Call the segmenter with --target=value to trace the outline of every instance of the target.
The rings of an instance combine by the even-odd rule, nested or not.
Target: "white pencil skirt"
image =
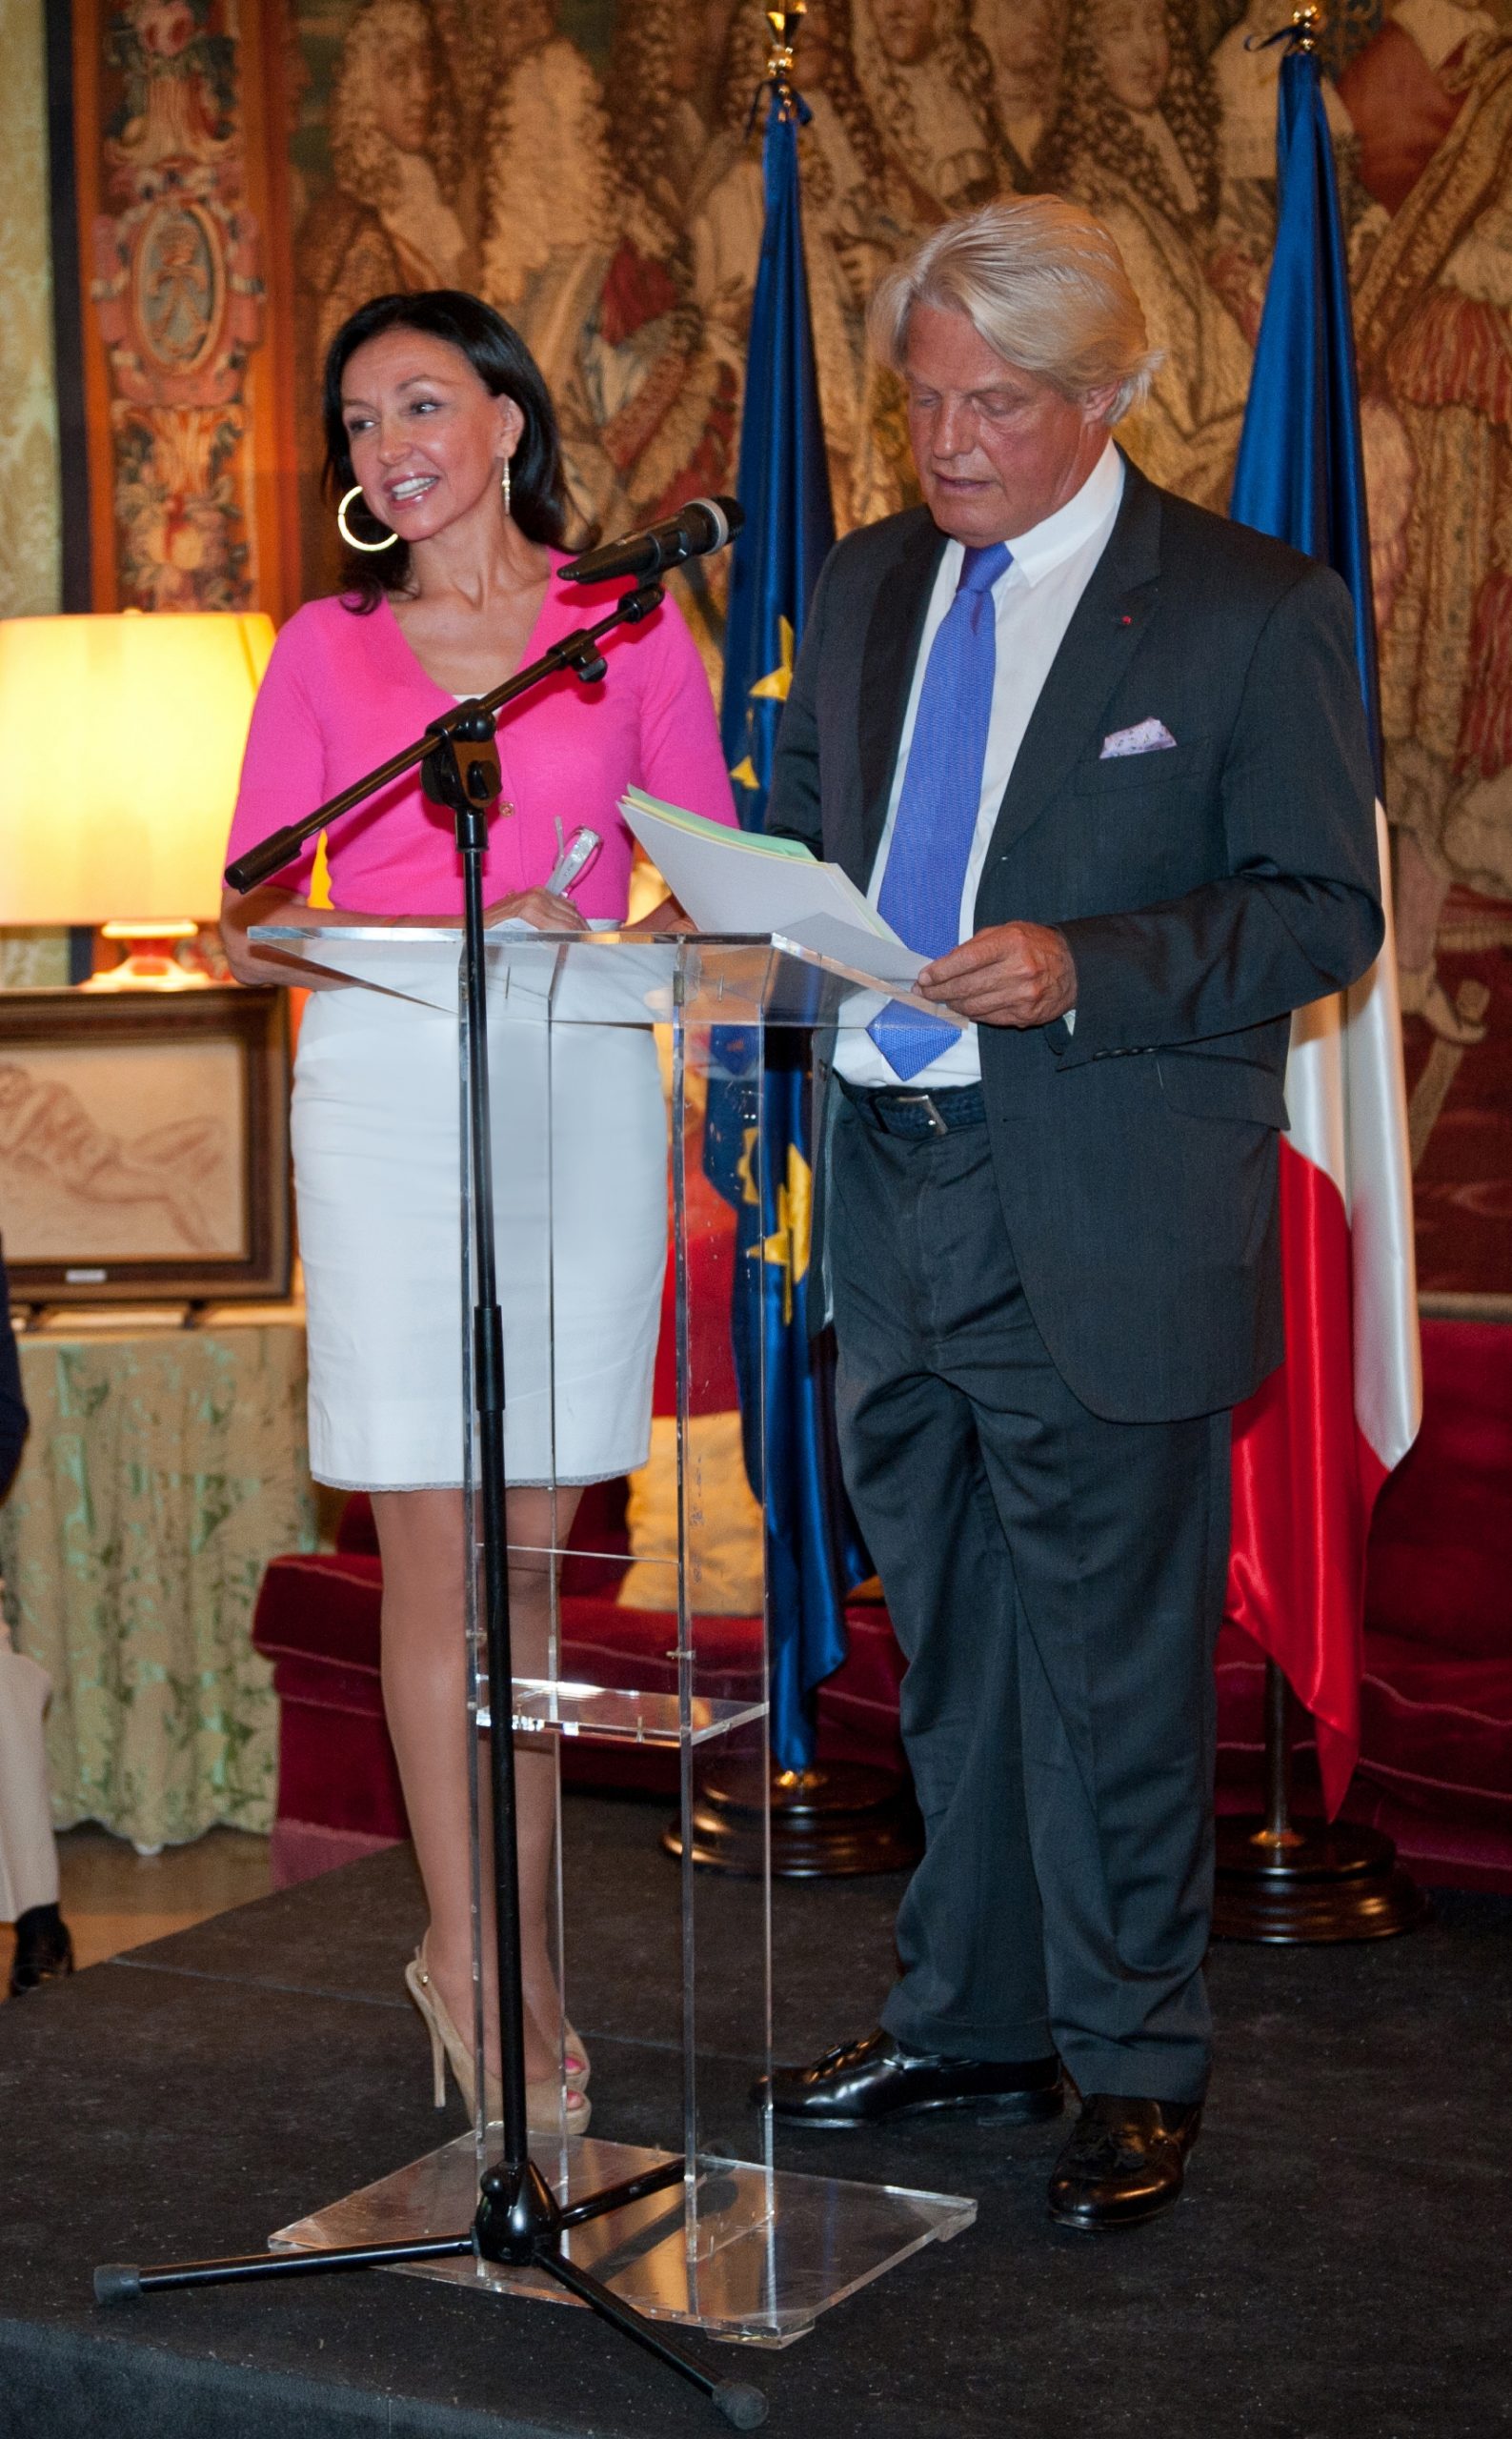
[[[311,1465],[316,1480],[338,1488],[393,1489],[458,1485],[464,1479],[458,1031],[454,1017],[357,988],[312,995],[302,1020],[292,1103],[292,1146],[308,1318]],[[654,1039],[644,1028],[558,1027],[550,1048],[550,1129],[545,1034],[497,1024],[491,1044],[499,1295],[505,1321],[506,1477],[517,1484],[606,1480],[646,1462],[666,1241],[666,1124]]]

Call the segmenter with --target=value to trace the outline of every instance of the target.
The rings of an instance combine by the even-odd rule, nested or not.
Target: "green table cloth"
[[[315,1501],[306,1463],[305,1335],[295,1321],[23,1337],[19,1354],[32,1429],[15,1483],[0,1513],[0,1566],[13,1638],[53,1679],[47,1748],[56,1825],[94,1820],[146,1848],[192,1840],[217,1823],[266,1833],[274,1815],[276,1708],[269,1668],[251,1648],[252,1612],[265,1565],[277,1552],[316,1546]]]

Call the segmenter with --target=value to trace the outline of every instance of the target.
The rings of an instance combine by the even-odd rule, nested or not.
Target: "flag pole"
[[[1298,302],[1296,265],[1321,238],[1334,241],[1333,262],[1341,265],[1341,239],[1327,126],[1318,133],[1321,183],[1309,189],[1304,133],[1320,120],[1319,40],[1325,25],[1322,9],[1304,0],[1280,33],[1250,40],[1250,49],[1285,43],[1279,100],[1282,125],[1292,109],[1290,131],[1279,146],[1278,231],[1265,311],[1277,308],[1275,353],[1267,353],[1268,326],[1262,321],[1231,514],[1335,563],[1355,595],[1361,685],[1374,734],[1380,786],[1379,696],[1348,285],[1337,274],[1334,287],[1343,335],[1314,372],[1313,397],[1327,397],[1335,421],[1329,435],[1353,472],[1357,521],[1341,544],[1336,498],[1299,506],[1299,494],[1284,483],[1286,441],[1257,409],[1263,354],[1268,377],[1286,350],[1285,308]],[[1282,1666],[1268,1655],[1264,1674],[1264,1808],[1261,1816],[1230,1816],[1218,1821],[1214,1936],[1280,1945],[1343,1942],[1388,1936],[1413,1927],[1427,1911],[1422,1896],[1399,1862],[1393,1841],[1374,1829],[1294,1813],[1294,1696]],[[1278,275],[1288,202],[1289,163],[1300,206],[1318,214],[1310,231],[1291,223],[1290,291]],[[1313,265],[1320,291],[1307,292],[1308,307],[1318,308],[1328,274]],[[1306,1349],[1293,1350],[1289,1332],[1288,1362],[1306,1361]],[[1326,322],[1319,310],[1303,317],[1310,329]],[[1280,389],[1295,366],[1285,359]],[[1285,418],[1289,438],[1299,418]]]
[[[1393,1936],[1417,1926],[1426,1917],[1426,1901],[1398,1858],[1393,1840],[1372,1827],[1293,1813],[1293,1694],[1278,1663],[1267,1659],[1264,1675],[1264,1813],[1224,1816],[1218,1820],[1213,1937],[1272,1945],[1335,1944]]]

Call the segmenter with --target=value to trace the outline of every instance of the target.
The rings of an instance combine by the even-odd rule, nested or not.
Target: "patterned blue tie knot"
[[[1000,543],[991,546],[965,546],[953,608],[958,620],[963,615],[975,638],[980,635],[988,619],[994,617],[990,591],[1010,564],[1012,555],[1006,544]]]
[[[968,546],[964,548],[962,563],[957,592],[981,594],[991,589],[1011,563],[1012,554],[1005,542],[988,546]]]

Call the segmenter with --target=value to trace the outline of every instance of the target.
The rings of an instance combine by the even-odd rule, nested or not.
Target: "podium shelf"
[[[741,1701],[696,1696],[689,1703],[686,1727],[675,1692],[605,1687],[586,1683],[515,1678],[512,1725],[515,1733],[555,1734],[570,1738],[581,1734],[643,1744],[675,1748],[685,1741],[697,1745],[765,1717],[769,1704],[763,1700]],[[482,1730],[493,1724],[488,1703],[481,1700],[475,1712],[476,1725]]]

